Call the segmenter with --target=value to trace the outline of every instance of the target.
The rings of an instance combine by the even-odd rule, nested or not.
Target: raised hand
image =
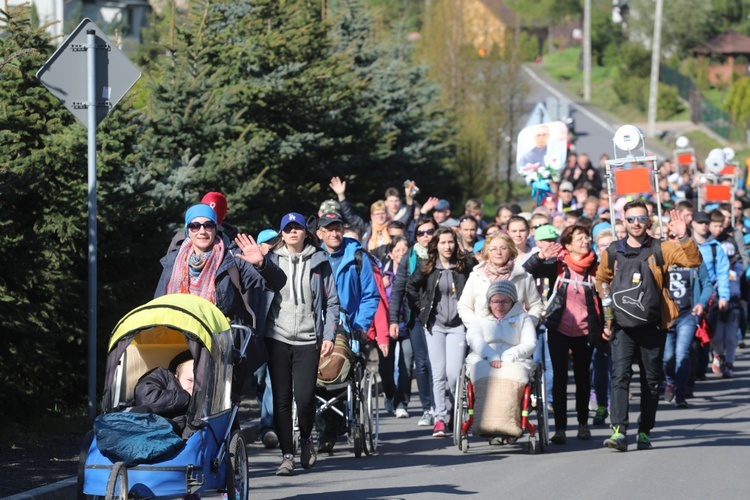
[[[331,179],[329,186],[334,192],[338,197],[338,201],[345,201],[346,182],[341,180],[340,178],[336,176]]]
[[[241,233],[239,233],[235,239],[235,242],[242,253],[235,254],[235,257],[256,266],[259,266],[263,263],[264,257],[259,245],[255,241],[252,236]]]
[[[676,234],[677,239],[681,239],[686,235],[687,231],[687,225],[683,217],[682,213],[676,210],[672,209],[669,214],[670,219],[667,225],[670,234]]]
[[[439,201],[440,200],[436,197],[429,197],[423,204],[421,208],[421,210],[422,214],[426,214],[433,210]]]

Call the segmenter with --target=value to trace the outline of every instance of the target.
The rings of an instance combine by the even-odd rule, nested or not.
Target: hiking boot
[[[276,473],[277,476],[292,476],[294,472],[294,456],[291,454],[285,454],[279,467],[277,468]]]
[[[722,378],[726,378],[729,379],[733,378],[733,363],[725,363],[723,367]]]
[[[437,420],[434,425],[433,430],[433,437],[443,437],[447,436],[445,431],[446,427],[444,422],[440,420]]]
[[[400,407],[395,410],[395,417],[398,418],[409,418],[410,416],[408,412],[405,408]]]
[[[670,402],[672,402],[675,396],[675,387],[673,384],[667,383],[665,385],[664,397],[665,395],[665,401]]]
[[[577,435],[577,439],[582,440],[590,440],[591,438],[591,433],[587,424],[579,424],[578,432]]]
[[[608,416],[608,412],[607,407],[603,406],[598,406],[595,415],[593,419],[593,425],[605,425],[606,419]]]
[[[273,449],[277,447],[279,443],[278,437],[276,433],[272,430],[267,430],[263,435],[261,440],[263,444],[266,449]]]
[[[713,357],[713,361],[711,365],[712,370],[714,374],[722,374],[723,370],[723,357],[718,355],[714,355]]]
[[[647,433],[639,432],[637,438],[637,450],[649,450],[653,448],[653,447],[650,441],[650,437]]]
[[[418,426],[425,426],[429,427],[434,425],[434,419],[432,415],[430,410],[425,410],[422,416],[418,422]]]
[[[310,469],[315,465],[317,457],[312,439],[300,439],[301,455],[301,464],[303,469]]]
[[[685,399],[684,397],[677,396],[675,400],[675,407],[678,408],[688,408],[688,404]]]
[[[628,445],[626,435],[620,432],[620,426],[613,426],[613,433],[608,439],[604,440],[603,445],[605,447],[622,451],[627,451]]]
[[[557,430],[550,440],[550,442],[554,443],[555,444],[565,444],[566,442],[566,432],[563,430]]]
[[[332,454],[335,445],[335,441],[331,440],[321,440],[317,451],[320,455],[320,453],[325,453]]]

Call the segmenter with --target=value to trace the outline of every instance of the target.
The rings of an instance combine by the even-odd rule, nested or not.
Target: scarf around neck
[[[502,279],[509,280],[514,264],[514,260],[510,260],[504,265],[499,267],[495,265],[488,259],[484,262],[486,263],[483,270],[485,277],[487,277],[490,282],[493,282]]]
[[[216,305],[216,292],[215,288],[217,271],[224,253],[224,245],[221,238],[216,238],[211,251],[200,254],[194,252],[192,240],[186,238],[178,252],[167,287],[167,293],[181,293],[197,295]]]
[[[589,253],[579,260],[574,260],[568,250],[563,249],[560,255],[559,259],[572,270],[579,274],[584,274],[592,265],[596,257],[595,253],[590,250]]]
[[[389,244],[391,240],[390,236],[387,231],[387,222],[382,224],[378,224],[373,221],[371,223],[372,233],[368,245],[368,250],[373,250],[381,246]]]

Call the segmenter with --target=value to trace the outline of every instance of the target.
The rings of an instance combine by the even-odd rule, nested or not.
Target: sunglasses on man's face
[[[429,229],[427,230],[420,230],[416,231],[416,236],[420,237],[423,236],[427,235],[431,236],[434,235],[435,231],[435,229]]]
[[[636,220],[637,221],[642,224],[646,224],[649,219],[649,217],[645,215],[641,215],[639,216],[634,216],[626,217],[625,219],[629,224],[633,224]]]
[[[214,231],[217,226],[214,222],[209,220],[202,223],[200,222],[190,222],[187,226],[190,231],[195,232],[199,231],[202,226],[206,231]]]

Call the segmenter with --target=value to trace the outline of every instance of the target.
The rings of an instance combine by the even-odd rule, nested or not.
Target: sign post
[[[97,222],[96,129],[98,125],[141,76],[140,72],[118,48],[110,43],[106,35],[89,19],[84,19],[37,73],[38,80],[54,95],[87,127],[88,135],[88,350],[88,419],[93,422],[96,412],[97,278]]]

